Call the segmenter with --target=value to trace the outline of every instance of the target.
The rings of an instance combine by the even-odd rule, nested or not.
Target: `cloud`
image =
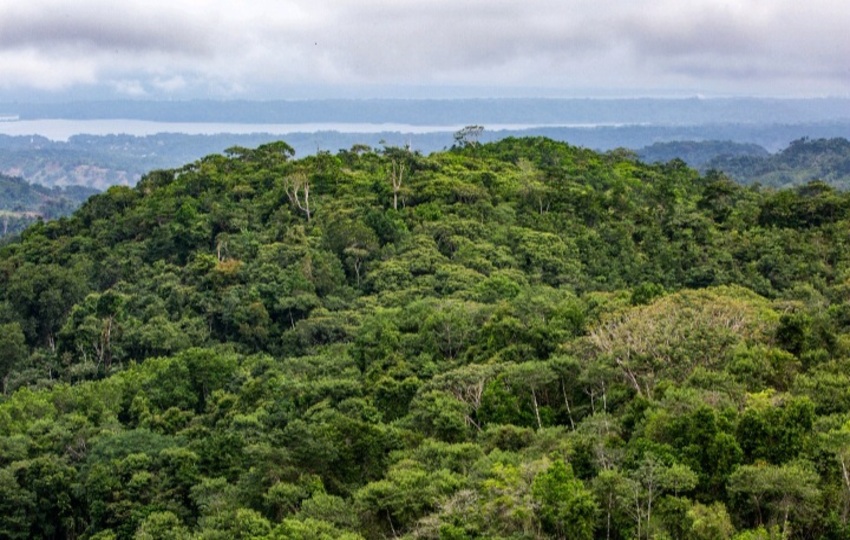
[[[484,88],[525,87],[639,89],[692,88],[702,92],[762,93],[795,93],[799,87],[815,93],[848,92],[850,43],[843,35],[850,24],[850,12],[841,0],[811,0],[804,4],[787,0],[536,0],[528,3],[511,0],[357,0],[256,0],[248,4],[225,0],[125,0],[121,3],[91,0],[70,3],[53,0],[32,0],[0,6],[0,55],[18,87],[55,88],[101,84],[125,93],[127,89],[153,95],[233,96],[283,92],[288,88],[345,85],[469,85]],[[114,81],[135,81],[123,86]]]
[[[32,49],[11,51],[0,50],[0,63],[3,73],[0,79],[0,88],[10,89],[23,85],[27,87],[39,90],[54,91],[63,89],[72,84],[88,85],[97,83],[97,65],[89,59],[78,57],[63,58],[61,62],[57,62],[55,58],[47,58]]]
[[[212,51],[209,33],[192,14],[164,4],[159,5],[138,3],[96,2],[71,3],[63,2],[34,1],[9,3],[0,8],[0,47],[7,49],[31,47],[53,52],[74,49],[84,52],[103,50],[127,52],[153,51],[202,56]]]
[[[841,69],[850,50],[850,41],[841,38],[842,28],[850,22],[850,14],[841,3],[822,0],[814,0],[806,5],[779,0],[769,2],[745,1],[731,2],[657,3],[627,20],[620,21],[623,40],[631,49],[636,60],[660,74],[683,75],[696,79],[749,83],[755,79],[769,84],[781,80],[791,83],[814,77],[847,83],[847,72]]]
[[[155,77],[151,83],[154,88],[167,93],[179,91],[187,87],[187,82],[184,77],[177,75],[165,78]]]
[[[109,81],[110,84],[118,94],[128,97],[142,97],[148,94],[147,93],[142,82],[138,80],[119,80],[115,81]]]

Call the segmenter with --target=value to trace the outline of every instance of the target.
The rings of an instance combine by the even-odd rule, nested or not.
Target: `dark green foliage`
[[[814,420],[814,405],[806,398],[795,398],[778,406],[761,403],[744,411],[738,423],[738,439],[746,457],[752,460],[764,460],[777,464],[784,463],[797,457],[803,449],[807,438],[811,433]]]
[[[783,532],[789,538],[840,537],[850,521],[847,358],[850,354],[848,195],[819,183],[780,192],[738,186],[719,173],[701,177],[678,160],[647,166],[625,151],[599,154],[542,138],[508,139],[492,144],[467,144],[427,157],[392,146],[379,153],[366,148],[296,160],[286,142],[227,150],[175,170],[151,172],[134,188],[113,188],[91,199],[71,218],[35,225],[0,250],[0,486],[0,536],[12,538],[612,538],[725,538]]]

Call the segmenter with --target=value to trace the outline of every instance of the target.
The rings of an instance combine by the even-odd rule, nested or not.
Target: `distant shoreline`
[[[35,120],[19,120],[0,123],[0,135],[17,136],[40,136],[55,141],[67,141],[74,135],[127,135],[139,137],[168,133],[192,135],[209,135],[228,134],[241,135],[260,134],[283,135],[298,133],[320,133],[324,132],[373,134],[382,133],[419,134],[442,133],[453,133],[465,126],[461,124],[443,125],[417,125],[402,123],[327,123],[323,122],[274,124],[213,122],[163,122],[129,119],[82,120],[56,119],[39,119]],[[531,129],[569,128],[574,129],[608,127],[624,127],[629,124],[609,123],[589,123],[569,124],[560,123],[556,124],[500,124],[484,126],[489,131],[517,131]]]

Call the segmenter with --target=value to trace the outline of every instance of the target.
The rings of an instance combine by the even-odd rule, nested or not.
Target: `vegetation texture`
[[[776,188],[798,187],[812,181],[822,181],[834,187],[845,190],[850,188],[850,141],[843,138],[825,138],[815,139],[803,138],[793,141],[784,149],[772,155],[759,145],[716,141],[681,141],[665,143],[655,143],[636,152],[641,159],[648,162],[665,162],[678,158],[705,174],[711,171],[720,171],[743,184],[759,184]]]
[[[210,156],[179,169],[150,172],[135,188],[115,187],[92,198],[71,217],[33,225],[0,252],[0,538],[270,539],[675,538],[700,539],[848,538],[850,530],[850,196],[817,181],[787,192],[739,185],[720,174],[701,175],[678,161],[646,166],[625,152],[597,153],[541,138],[511,139],[484,145],[462,136],[455,149],[425,157],[400,148],[359,148],[293,160],[291,147],[282,142]]]
[[[0,238],[20,232],[27,226],[40,219],[53,219],[70,214],[89,197],[97,192],[97,190],[76,186],[71,186],[63,188],[47,188],[43,186],[28,183],[20,178],[10,177],[0,174]]]
[[[793,141],[787,148],[776,154],[768,156],[759,156],[755,154],[721,155],[709,161],[705,166],[723,171],[730,175],[747,183],[759,183],[770,186],[779,187],[799,186],[815,179],[824,181],[842,189],[850,188],[850,141],[844,138],[822,139],[811,139],[806,138]]]

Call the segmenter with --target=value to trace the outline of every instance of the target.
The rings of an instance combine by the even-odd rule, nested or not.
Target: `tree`
[[[541,408],[539,395],[543,392],[557,380],[557,376],[548,363],[538,362],[531,361],[512,365],[504,372],[503,377],[511,386],[527,389],[530,396],[537,427],[540,430],[543,426],[540,409]]]
[[[480,511],[488,524],[488,529],[493,533],[490,537],[501,538],[513,536],[529,537],[538,526],[534,509],[534,497],[532,493],[532,481],[547,464],[543,459],[538,461],[515,464],[498,461],[492,464],[483,483],[479,489],[480,497]]]
[[[597,500],[601,502],[605,517],[605,539],[609,540],[620,528],[616,526],[619,517],[629,515],[624,508],[624,495],[630,491],[631,483],[618,469],[605,469],[593,478],[592,488]]]
[[[38,343],[54,352],[56,345],[56,334],[68,314],[75,304],[84,298],[88,288],[87,280],[91,262],[82,258],[78,264],[62,266],[55,264],[36,265],[29,263],[22,265],[5,282],[6,287],[5,295],[19,315],[22,328],[30,343]]]
[[[557,459],[544,471],[538,473],[533,482],[532,491],[537,505],[537,511],[545,530],[563,540],[570,539],[592,539],[597,514],[599,509],[590,491],[585,488],[581,481],[574,477],[571,466]]]
[[[95,293],[89,294],[83,301],[76,304],[72,309],[58,336],[61,350],[70,352],[82,359],[83,364],[93,363],[95,372],[109,372],[116,355],[120,358],[120,343],[123,330],[122,325],[124,317],[123,306],[127,300],[125,296],[110,290],[101,294]]]
[[[766,460],[776,465],[796,458],[804,448],[811,435],[815,419],[815,406],[807,397],[791,397],[775,396],[770,391],[759,394],[750,395],[750,404],[741,415],[737,428],[737,438],[746,458]]]
[[[814,517],[820,493],[818,486],[818,476],[810,467],[803,463],[791,463],[779,466],[760,463],[755,465],[743,465],[729,476],[729,492],[736,497],[742,511],[742,517],[747,517],[752,525],[777,525],[781,527],[784,539],[790,537],[794,521],[803,527]]]
[[[684,291],[661,298],[646,306],[637,306],[606,317],[590,331],[587,341],[596,352],[613,361],[627,382],[639,396],[652,397],[655,385],[662,377],[675,381],[684,381],[698,367],[718,369],[727,360],[736,345],[765,338],[777,316],[768,310],[765,300],[744,289],[731,287],[718,287],[696,291]]]
[[[365,512],[373,514],[372,518],[386,523],[394,536],[412,526],[416,520],[435,508],[439,502],[457,489],[461,483],[461,479],[455,474],[443,469],[432,472],[426,471],[420,464],[408,459],[395,464],[388,472],[385,479],[370,483],[365,486],[356,493],[355,499]]]
[[[15,471],[9,467],[0,469],[0,537],[7,538],[14,540],[31,538],[30,530],[32,517],[36,507],[36,497],[34,493],[20,486],[15,476]]]
[[[415,396],[410,405],[410,420],[415,427],[426,435],[450,442],[462,441],[466,438],[469,421],[469,411],[466,404],[456,399],[450,394],[444,391],[435,390],[421,392]]]
[[[485,128],[480,125],[469,125],[454,133],[454,138],[456,145],[460,147],[460,148],[473,147],[477,146],[479,139]]]
[[[701,503],[697,503],[688,510],[687,516],[690,521],[690,537],[694,540],[729,540],[735,532],[735,530],[725,506],[722,502],[716,502],[710,505],[705,505]]]
[[[50,453],[36,458],[13,463],[10,468],[22,492],[14,493],[12,501],[27,504],[27,498],[34,503],[28,508],[29,537],[56,538],[74,536],[76,532],[76,520],[81,506],[74,493],[77,483],[77,470]],[[18,512],[13,510],[12,516]]]
[[[535,168],[533,164],[525,159],[521,159],[517,164],[519,171],[519,177],[521,184],[521,195],[536,212],[541,215],[545,214],[550,208],[553,196],[553,191],[544,183],[543,173]]]
[[[287,162],[295,155],[295,151],[290,145],[283,141],[275,141],[258,146],[256,150],[248,154],[250,158],[259,159],[264,167],[269,168],[281,163]]]
[[[843,499],[841,514],[842,523],[847,524],[850,517],[850,423],[847,423],[840,428],[831,430],[827,433],[822,435],[822,442],[825,449],[834,455],[839,466],[842,489]]]
[[[665,493],[673,493],[676,497],[680,493],[692,490],[697,484],[697,475],[686,466],[680,464],[666,465],[663,460],[648,451],[639,462],[636,468],[628,472],[626,476],[626,481],[621,483],[622,490],[620,497],[626,504],[627,512],[631,515],[636,524],[636,535],[638,539],[645,537],[649,539],[655,525],[653,521],[653,512],[656,501]]]
[[[27,348],[24,334],[19,323],[0,324],[0,384],[2,387],[2,393],[6,395],[8,377],[27,356]]]
[[[133,537],[134,540],[188,540],[191,536],[189,531],[176,515],[168,510],[163,512],[153,512],[140,524]]]
[[[310,205],[310,181],[308,175],[302,171],[297,171],[290,174],[284,178],[284,189],[292,206],[305,214],[308,224],[311,220],[312,212]]]
[[[194,538],[205,540],[231,539],[236,540],[265,540],[272,530],[270,522],[256,511],[244,508],[239,509],[219,515],[206,517],[198,521],[202,531]]]
[[[356,280],[356,285],[360,287],[366,263],[378,252],[380,245],[379,240],[372,228],[364,224],[362,220],[345,217],[339,217],[328,223],[324,233],[324,241],[328,248],[336,254],[339,259],[344,262],[349,274],[353,273]]]
[[[398,210],[398,200],[403,188],[406,176],[410,173],[413,155],[408,148],[401,148],[389,146],[384,148],[383,154],[389,161],[388,177],[391,185],[393,196],[393,209]]]
[[[451,393],[456,399],[467,406],[465,417],[467,423],[481,430],[481,425],[477,418],[477,414],[482,402],[483,393],[488,382],[495,376],[496,368],[490,365],[471,364],[434,377],[433,384],[440,390]]]

